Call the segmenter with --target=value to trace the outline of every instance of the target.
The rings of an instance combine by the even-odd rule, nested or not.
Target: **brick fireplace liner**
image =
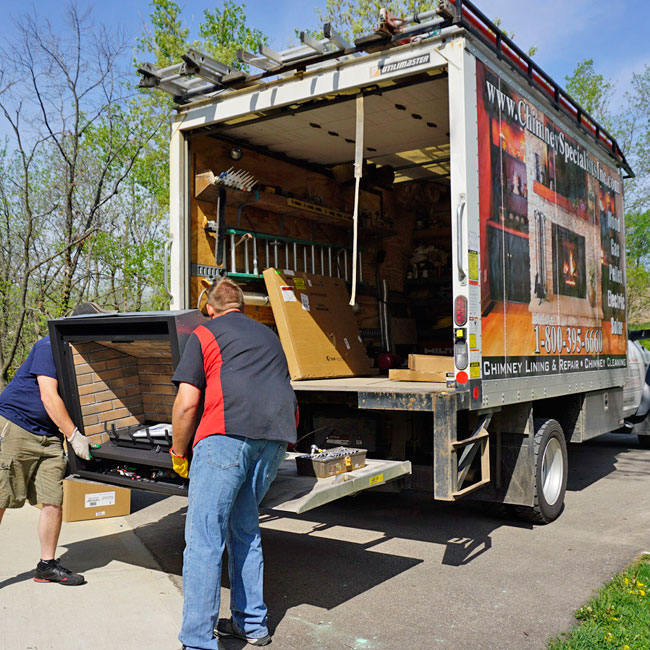
[[[171,348],[169,341],[139,340],[125,343],[103,341],[75,343],[71,345],[84,433],[90,435],[110,430],[113,425],[117,429],[139,425],[171,422],[172,408],[177,388],[170,382],[173,371]]]

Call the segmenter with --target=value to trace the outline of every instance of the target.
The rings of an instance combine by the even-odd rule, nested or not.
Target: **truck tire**
[[[568,462],[565,436],[559,423],[553,419],[535,419],[533,483],[534,506],[515,506],[516,515],[520,518],[534,523],[543,524],[550,523],[558,517],[563,509],[567,482]]]

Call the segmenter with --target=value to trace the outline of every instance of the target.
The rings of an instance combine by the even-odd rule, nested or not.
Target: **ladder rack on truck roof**
[[[223,92],[253,86],[267,79],[321,65],[333,60],[342,61],[368,53],[401,45],[408,39],[422,40],[447,28],[458,27],[464,29],[491,49],[518,74],[526,78],[528,84],[537,88],[551,101],[556,109],[569,117],[601,147],[609,153],[626,172],[626,178],[634,177],[634,173],[614,137],[528,56],[493,22],[469,0],[439,0],[435,10],[417,13],[404,19],[393,17],[383,8],[380,13],[379,27],[375,33],[355,40],[352,46],[327,22],[323,28],[324,38],[318,41],[305,32],[300,33],[302,46],[277,52],[262,44],[258,55],[240,49],[236,55],[239,63],[261,69],[261,73],[251,75],[191,48],[183,57],[183,62],[163,68],[144,62],[138,70],[141,88],[157,88],[172,95],[174,102],[181,105],[218,95]]]

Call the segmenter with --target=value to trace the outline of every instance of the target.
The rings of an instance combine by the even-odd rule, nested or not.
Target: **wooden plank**
[[[446,372],[435,372],[417,371],[405,369],[391,369],[389,372],[389,379],[397,381],[426,382],[432,382],[437,383],[442,382],[446,382]]]
[[[430,355],[408,354],[408,369],[414,371],[441,373],[454,372],[454,357],[450,356]]]
[[[426,393],[441,392],[447,390],[446,383],[438,383],[425,385],[421,382],[404,382],[391,380],[385,376],[369,377],[359,377],[324,379],[316,379],[298,380],[291,382],[294,390],[299,391],[366,392],[391,392]]]

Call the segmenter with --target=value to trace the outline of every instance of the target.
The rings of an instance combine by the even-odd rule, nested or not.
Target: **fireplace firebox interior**
[[[554,262],[553,269],[555,294],[585,299],[586,295],[586,272],[585,249],[585,238],[577,233],[553,223],[552,232],[553,256]]]

